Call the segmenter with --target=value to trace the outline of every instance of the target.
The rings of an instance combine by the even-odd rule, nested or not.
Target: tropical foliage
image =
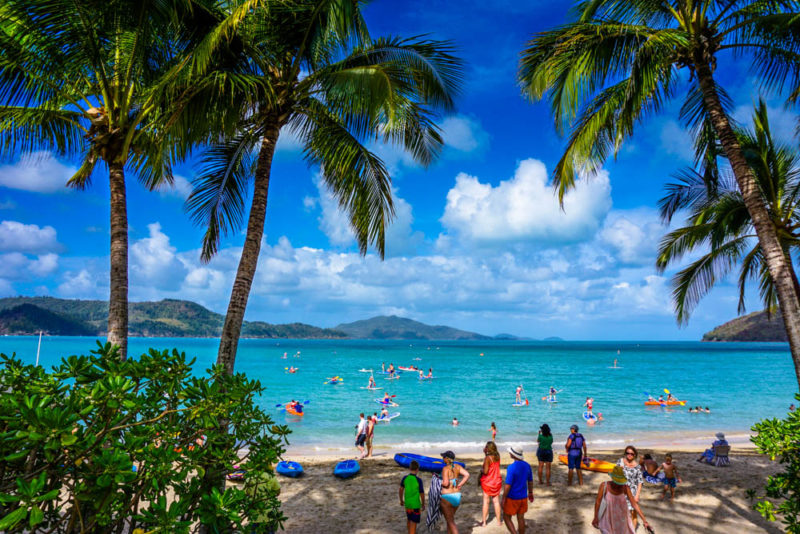
[[[755,507],[765,518],[774,521],[780,518],[786,527],[786,533],[796,534],[800,533],[800,410],[794,410],[789,412],[785,419],[770,419],[761,421],[753,426],[752,430],[757,434],[751,439],[760,453],[769,455],[772,460],[778,459],[784,467],[783,471],[768,477],[765,496],[761,498]],[[800,403],[800,395],[795,395],[795,399]]]
[[[458,89],[461,64],[449,44],[425,39],[370,38],[357,0],[322,0],[264,1],[257,5],[237,0],[230,2],[230,11],[242,15],[225,22],[215,48],[209,48],[209,55],[225,50],[231,58],[228,69],[236,74],[237,84],[220,89],[224,97],[243,102],[237,134],[226,138],[206,151],[200,175],[186,206],[196,223],[206,228],[201,258],[208,260],[216,253],[222,236],[241,227],[249,210],[246,235],[221,337],[217,362],[232,372],[243,318],[256,270],[265,221],[272,160],[279,134],[289,132],[299,140],[307,163],[319,167],[322,180],[345,211],[362,253],[372,244],[383,257],[386,228],[393,214],[390,176],[383,162],[369,147],[370,142],[390,142],[407,150],[420,164],[427,165],[438,155],[443,142],[434,122],[439,111],[452,109],[454,95]],[[237,47],[229,47],[229,40],[235,39]],[[204,68],[198,52],[198,69]]]
[[[189,94],[201,91],[187,82],[187,63],[194,46],[204,38],[204,30],[216,21],[214,13],[203,5],[204,0],[121,0],[117,1],[5,0],[0,8],[0,118],[0,151],[4,157],[40,157],[49,154],[79,158],[81,163],[66,185],[79,189],[87,188],[99,163],[109,171],[110,203],[110,293],[108,317],[108,339],[120,346],[120,356],[125,357],[127,346],[128,238],[125,172],[133,171],[146,188],[153,189],[172,182],[172,164],[183,157],[193,141],[203,140],[208,132],[220,127],[226,115],[214,112],[214,106],[189,106]]]
[[[288,428],[277,425],[254,402],[263,391],[259,383],[216,367],[200,376],[183,353],[151,350],[137,359],[119,360],[118,347],[107,344],[87,356],[69,356],[51,372],[23,363],[15,357],[0,357],[0,458],[0,532],[132,532],[139,528],[149,532],[189,532],[197,522],[216,532],[228,532],[249,523],[259,532],[272,532],[283,521],[277,497],[280,488],[271,469],[282,452]],[[262,487],[220,489],[208,485],[203,474],[209,472],[222,476],[236,464],[241,464],[251,481],[261,482]],[[218,426],[219,418],[224,417],[229,428]]]
[[[656,267],[662,271],[685,255],[697,251],[707,251],[673,277],[673,296],[679,322],[686,322],[700,299],[708,293],[717,281],[724,278],[738,265],[739,313],[745,313],[745,291],[748,280],[757,281],[764,308],[773,312],[777,309],[777,296],[746,206],[727,165],[718,165],[717,158],[706,156],[704,170],[686,169],[677,176],[678,182],[667,185],[667,193],[659,202],[662,217],[668,224],[677,212],[686,212],[686,225],[667,234],[660,244]],[[790,266],[792,257],[800,245],[800,156],[793,146],[776,141],[770,129],[766,103],[761,101],[753,114],[754,131],[737,130],[738,143],[751,168]],[[718,147],[705,145],[701,151],[708,155],[714,153],[724,157]]]
[[[574,20],[558,28],[536,34],[522,53],[519,76],[525,94],[535,100],[548,98],[558,131],[567,134],[567,146],[555,169],[553,181],[561,198],[575,184],[576,176],[594,174],[611,154],[616,154],[623,142],[633,134],[636,124],[664,109],[683,85],[686,94],[681,111],[682,120],[697,133],[712,130],[726,156],[757,235],[766,266],[773,281],[789,339],[797,377],[800,382],[800,306],[791,269],[751,169],[741,149],[730,120],[725,95],[715,76],[718,55],[727,51],[748,62],[764,85],[773,89],[794,91],[791,98],[799,96],[800,64],[800,20],[797,1],[723,0],[591,0],[576,3]]]

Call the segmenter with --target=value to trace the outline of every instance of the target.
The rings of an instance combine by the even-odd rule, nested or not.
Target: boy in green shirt
[[[419,463],[414,459],[410,464],[410,473],[401,480],[399,491],[400,504],[405,508],[407,519],[407,528],[409,534],[415,534],[416,530],[416,526],[420,523],[421,513],[421,509],[425,503],[425,498],[422,480],[417,475],[419,468]]]

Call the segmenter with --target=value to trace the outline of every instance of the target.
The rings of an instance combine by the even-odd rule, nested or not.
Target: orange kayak
[[[294,409],[287,407],[286,410],[287,413],[298,416],[304,416],[305,413],[296,411]]]
[[[666,401],[649,400],[644,403],[647,406],[656,406],[665,405],[672,406],[677,405],[684,406],[687,401],[676,401],[678,400]]]
[[[587,470],[607,473],[613,470],[615,464],[610,462],[600,460],[588,457],[583,459],[583,462],[581,467],[583,470]],[[561,463],[568,465],[568,459],[566,454],[560,454],[558,457]]]

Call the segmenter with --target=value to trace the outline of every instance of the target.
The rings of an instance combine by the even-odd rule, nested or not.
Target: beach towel
[[[440,503],[442,483],[441,479],[438,474],[433,474],[431,481],[428,497],[426,523],[428,531],[430,531],[434,529],[440,517]]]
[[[657,476],[653,476],[646,472],[643,472],[643,477],[645,481],[650,484],[659,485],[663,485],[665,476],[663,472],[659,472]]]

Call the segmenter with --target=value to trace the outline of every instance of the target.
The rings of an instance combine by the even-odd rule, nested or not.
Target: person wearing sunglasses
[[[634,446],[630,445],[625,448],[624,456],[616,463],[622,467],[632,496],[636,503],[638,503],[644,480],[643,474],[638,461],[638,452]],[[635,529],[638,522],[637,511],[629,499],[628,508]]]

